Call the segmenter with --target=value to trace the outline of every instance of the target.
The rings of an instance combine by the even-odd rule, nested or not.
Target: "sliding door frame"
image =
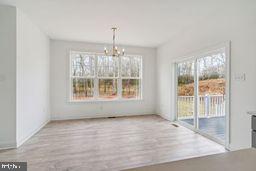
[[[204,49],[186,56],[178,58],[172,62],[173,68],[173,78],[172,83],[174,84],[173,87],[172,93],[173,101],[173,106],[175,114],[174,118],[175,122],[192,130],[224,146],[225,146],[225,148],[229,150],[230,148],[230,41],[225,41],[227,42],[220,43],[216,45],[209,48]],[[198,60],[204,56],[208,54],[210,54],[224,48],[225,50],[226,63],[225,70],[225,79],[226,83],[225,88],[225,121],[225,132],[225,141],[224,143],[218,139],[205,133],[198,129],[198,116],[197,118],[198,112],[198,87],[199,80],[198,79]],[[178,99],[177,90],[178,90],[177,79],[177,64],[182,62],[186,62],[187,61],[194,61],[194,70],[195,68],[194,77],[194,83],[195,87],[194,88],[194,92],[195,96],[197,99],[194,100],[194,124],[193,126],[186,123],[178,120],[178,102],[177,104]]]

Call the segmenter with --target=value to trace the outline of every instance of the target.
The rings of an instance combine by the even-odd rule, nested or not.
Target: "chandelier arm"
[[[115,34],[116,28],[113,28],[113,56],[115,56],[115,47],[116,49],[115,44]]]
[[[121,51],[118,51],[118,49],[116,45],[116,39],[115,41],[116,36],[116,32],[117,28],[116,27],[112,27],[114,28],[111,28],[113,32],[113,39],[112,52],[112,56],[115,57],[123,56],[124,54],[124,50],[123,48],[121,53]],[[104,49],[105,54],[108,55],[108,51],[106,47]]]

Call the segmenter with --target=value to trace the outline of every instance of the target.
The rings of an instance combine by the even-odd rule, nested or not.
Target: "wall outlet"
[[[244,72],[243,74],[236,74],[234,77],[235,80],[238,81],[245,81],[246,80],[246,76]]]

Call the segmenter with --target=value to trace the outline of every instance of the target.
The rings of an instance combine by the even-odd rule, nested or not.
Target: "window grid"
[[[120,80],[121,84],[119,90],[121,91],[121,95],[122,99],[123,93],[125,94],[123,82],[132,82],[131,80],[139,82],[138,88],[137,84],[135,87],[139,89],[138,90],[138,91],[139,92],[135,91],[135,98],[131,98],[134,99],[141,99],[142,97],[142,62],[142,57],[140,56],[124,56],[124,57],[120,59],[121,63],[120,64]],[[132,76],[132,67],[136,66],[137,64],[137,69],[139,69],[137,74],[139,75],[137,76]],[[127,71],[127,68],[123,70],[123,64],[126,65],[128,64],[130,67]],[[122,60],[124,60],[125,59],[129,61],[127,61],[122,63]],[[123,73],[122,72],[124,71],[129,72],[125,74]],[[136,65],[135,62],[135,58],[137,61]],[[129,99],[129,97],[125,98],[128,99]],[[128,89],[130,89],[129,87],[128,85]]]
[[[94,66],[88,65],[84,65],[92,68],[93,66],[94,70],[94,76],[73,76],[71,71],[70,69],[71,79],[71,88],[73,88],[73,85],[72,80],[75,78],[93,79],[94,80],[93,85],[94,85],[93,92],[93,98],[89,98],[84,100],[77,100],[73,99],[73,90],[71,90],[71,96],[70,100],[73,101],[108,101],[129,100],[141,100],[142,98],[142,64],[143,64],[141,56],[134,56],[130,55],[128,56],[124,56],[124,58],[129,58],[130,60],[129,61],[130,65],[128,66],[132,66],[132,60],[130,59],[136,58],[140,62],[136,64],[139,69],[139,73],[138,71],[139,76],[131,76],[131,70],[129,76],[122,76],[122,57],[118,58],[117,65],[117,76],[115,71],[113,76],[110,76],[99,76],[98,71],[99,73],[98,67],[99,69],[98,62],[99,58],[106,57],[108,57],[104,55],[102,54],[93,53],[79,52],[72,51],[70,56],[70,60],[71,68],[72,70],[72,63],[74,58],[73,54],[81,54],[85,55],[92,56],[94,62]],[[111,80],[117,80],[117,85],[116,90],[117,88],[117,93],[116,98],[100,98],[100,84],[99,86],[100,80]],[[126,80],[138,80],[139,84],[138,85],[138,92],[134,93],[136,97],[126,98],[122,96],[123,92],[123,81]],[[104,61],[109,61],[107,62],[109,65],[110,61],[105,58]],[[108,68],[113,68],[116,66],[109,66],[108,64]],[[108,75],[110,75],[109,74],[111,70],[108,70]],[[103,65],[102,65],[99,67],[107,67]]]
[[[71,52],[70,55],[71,56],[70,63],[70,72],[71,92],[70,99],[73,101],[80,101],[90,99],[94,99],[95,95],[95,90],[94,92],[95,86],[95,80],[94,82],[95,76],[95,58],[93,54],[79,53]]]

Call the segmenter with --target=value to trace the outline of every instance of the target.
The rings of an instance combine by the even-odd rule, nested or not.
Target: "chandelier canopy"
[[[111,28],[113,32],[113,42],[112,49],[109,51],[106,46],[104,49],[105,56],[106,55],[110,55],[114,57],[116,57],[123,56],[125,52],[125,49],[122,49],[122,51],[119,51],[118,48],[115,43],[116,43],[115,40],[115,36],[117,28],[116,27],[112,27],[114,28]]]

